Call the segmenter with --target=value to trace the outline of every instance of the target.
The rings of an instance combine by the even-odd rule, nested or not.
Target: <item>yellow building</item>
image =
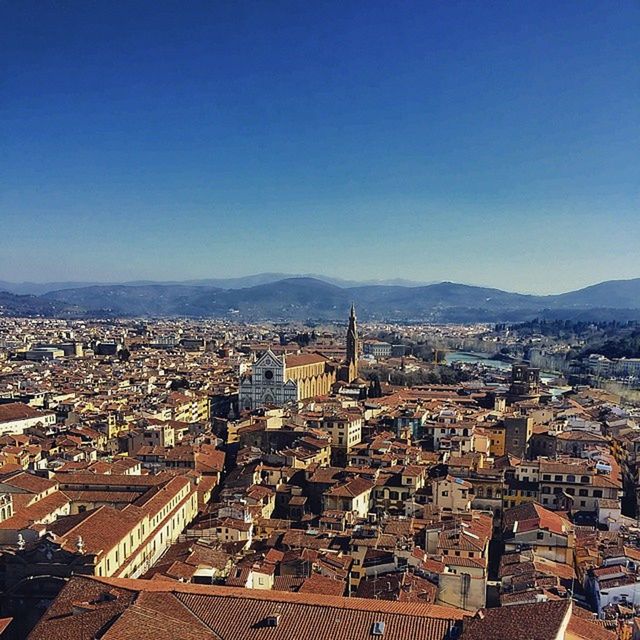
[[[500,457],[505,455],[506,451],[506,437],[505,428],[502,426],[496,426],[486,427],[482,426],[489,437],[489,452],[492,457]]]
[[[171,408],[171,419],[176,421],[189,423],[208,422],[210,418],[210,398],[205,394],[199,394],[192,392],[172,392],[169,397],[168,404]]]
[[[151,486],[140,498],[138,492],[131,492],[136,498],[136,504],[128,504],[120,508],[105,504],[85,511],[80,511],[46,524],[46,533],[39,537],[43,524],[33,524],[36,539],[32,541],[26,533],[23,537],[25,544],[16,548],[7,558],[3,588],[9,588],[27,580],[35,585],[42,584],[45,594],[51,587],[51,576],[65,578],[78,573],[103,577],[137,578],[145,573],[177,539],[186,526],[192,522],[198,511],[197,487],[186,477],[173,477],[164,482],[159,490]],[[137,489],[141,477],[129,476],[128,481]],[[82,491],[83,495],[98,493],[108,496],[109,492]],[[95,495],[94,502],[100,502],[100,497]],[[82,474],[88,476],[100,474]]]

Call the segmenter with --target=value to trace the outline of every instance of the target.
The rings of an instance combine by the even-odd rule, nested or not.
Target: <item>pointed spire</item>
[[[346,362],[349,367],[348,382],[350,382],[356,378],[358,374],[357,370],[358,344],[357,323],[355,313],[355,306],[352,302],[350,313],[349,321],[346,338]]]

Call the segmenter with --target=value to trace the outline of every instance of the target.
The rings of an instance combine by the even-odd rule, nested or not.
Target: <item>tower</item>
[[[350,313],[349,322],[346,338],[346,363],[349,369],[349,382],[358,377],[358,346],[357,323],[355,312],[355,308],[352,302]]]

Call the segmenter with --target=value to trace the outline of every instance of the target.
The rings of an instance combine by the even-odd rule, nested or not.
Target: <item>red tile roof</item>
[[[30,635],[30,640],[65,640],[70,637],[80,637],[81,630],[87,637],[94,637],[102,628],[104,640],[131,640],[143,638],[153,638],[158,640],[232,638],[236,640],[289,640],[293,638],[312,638],[316,640],[348,640],[370,637],[374,623],[380,621],[385,623],[384,640],[407,640],[414,637],[423,640],[444,640],[453,624],[463,619],[466,614],[458,609],[430,604],[371,600],[305,593],[279,592],[216,586],[202,586],[162,580],[101,579],[76,576],[64,588]],[[277,626],[267,626],[267,617],[279,615]],[[88,604],[83,612],[82,601]]]
[[[543,529],[559,535],[566,535],[573,530],[573,526],[570,521],[554,512],[549,510],[534,502],[528,502],[509,509],[505,511],[503,518],[503,528],[506,534],[510,534],[521,533],[538,529]]]
[[[0,404],[0,422],[9,422],[40,417],[53,414],[50,412],[42,412],[22,403],[17,402],[15,403]]]
[[[509,639],[544,640],[554,640],[558,637],[564,621],[569,612],[571,604],[569,600],[559,600],[532,604],[515,605],[483,610],[471,620],[465,621],[461,640],[505,640]]]

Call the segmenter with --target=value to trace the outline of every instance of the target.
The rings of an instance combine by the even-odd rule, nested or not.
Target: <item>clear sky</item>
[[[243,275],[262,271],[307,272],[362,279],[401,277],[427,281],[444,279],[522,291],[559,292],[605,279],[640,277],[640,3],[634,1],[480,1],[213,1],[22,0],[0,3],[0,279],[16,281],[174,279]]]

